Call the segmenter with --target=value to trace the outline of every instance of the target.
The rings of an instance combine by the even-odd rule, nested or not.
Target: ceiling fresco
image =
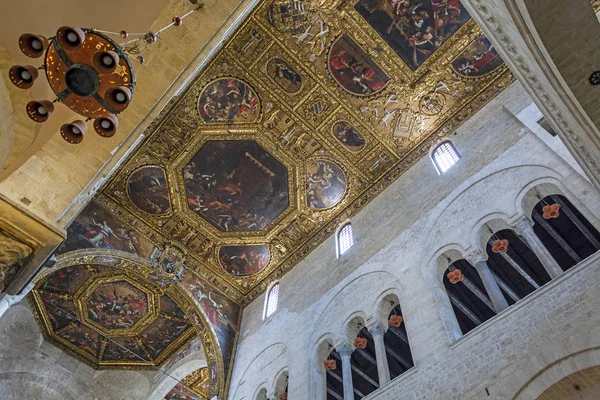
[[[431,145],[450,133],[514,80],[496,51],[458,0],[415,1],[411,0],[303,1],[263,1],[183,94],[173,100],[147,132],[147,137],[102,189],[93,204],[123,220],[122,226],[116,223],[108,240],[94,235],[104,217],[79,216],[74,249],[90,241],[147,256],[147,241],[159,248],[174,240],[187,250],[192,261],[189,267],[197,270],[236,303],[245,304],[293,266],[336,229],[339,223],[354,214],[428,151]]]
[[[53,342],[94,367],[146,367],[150,364],[160,365],[189,341],[195,334],[192,321],[170,295],[141,284],[139,280],[119,270],[101,265],[69,266],[53,272],[37,285],[34,291],[34,299],[46,336]]]
[[[314,2],[278,0],[263,2],[181,96],[175,99],[148,131],[148,136],[97,195],[95,200],[73,223],[61,252],[82,248],[100,248],[124,250],[147,258],[154,247],[162,248],[171,239],[184,247],[194,261],[193,265],[222,290],[224,295],[241,304],[251,300],[335,230],[338,223],[354,214],[425,153],[431,145],[454,130],[514,79],[499,56],[458,0],[409,1],[375,0]]]

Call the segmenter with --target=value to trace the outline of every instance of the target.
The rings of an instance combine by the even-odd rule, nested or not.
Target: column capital
[[[513,226],[519,233],[523,233],[524,232],[529,231],[532,229],[533,225],[532,221],[526,216],[525,215],[521,215],[514,221]]]
[[[470,262],[473,267],[477,267],[477,264],[481,262],[485,262],[489,259],[487,253],[480,249],[474,249],[465,256],[466,260]]]
[[[353,346],[352,346],[348,343],[345,342],[340,345],[336,346],[336,349],[340,356],[345,357],[350,357],[350,356],[354,350]]]
[[[385,330],[381,323],[377,323],[367,328],[370,333],[374,336],[382,336],[385,332]]]

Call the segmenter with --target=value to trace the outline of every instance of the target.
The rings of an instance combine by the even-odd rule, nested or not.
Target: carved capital
[[[350,357],[350,356],[354,350],[354,349],[350,344],[346,343],[342,343],[342,344],[336,347],[336,349],[342,358],[343,357]]]
[[[530,232],[533,228],[533,224],[530,219],[525,216],[521,216],[518,220],[515,221],[513,226],[518,233],[523,234],[526,232]]]
[[[33,249],[29,246],[16,240],[6,236],[0,233],[0,270],[7,269],[24,260],[32,254]]]
[[[484,251],[480,249],[476,249],[469,253],[466,257],[467,260],[472,266],[477,267],[478,263],[484,262],[484,263],[488,260],[488,256]]]
[[[374,337],[377,336],[382,336],[385,332],[385,331],[382,325],[378,323],[374,325],[369,327],[368,326],[368,330]]]

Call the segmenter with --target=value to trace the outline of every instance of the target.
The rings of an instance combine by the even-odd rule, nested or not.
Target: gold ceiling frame
[[[133,278],[125,274],[115,275],[110,272],[107,273],[95,274],[90,278],[85,283],[73,296],[73,301],[75,305],[75,311],[78,319],[93,327],[97,331],[106,336],[120,337],[127,336],[137,336],[150,325],[159,313],[159,294],[154,291],[139,285]],[[148,308],[146,314],[130,328],[116,329],[109,329],[90,319],[87,313],[85,303],[92,294],[101,284],[126,282],[144,294],[147,299]]]
[[[173,188],[177,202],[175,208],[186,220],[201,225],[209,235],[207,235],[212,241],[221,240],[220,245],[246,245],[252,243],[266,243],[272,235],[272,231],[278,226],[283,226],[296,215],[305,196],[297,194],[297,188],[302,179],[300,172],[291,158],[265,135],[253,135],[260,131],[260,127],[253,129],[241,129],[236,126],[225,131],[221,130],[204,129],[198,132],[186,149],[173,163],[168,169],[170,180],[174,183]],[[213,141],[253,141],[257,143],[286,168],[288,177],[288,206],[262,230],[256,231],[220,231],[202,217],[189,209],[188,205],[184,179],[182,174],[183,168],[191,162],[195,156],[207,143]]]
[[[167,293],[172,300],[189,316],[192,326],[162,353],[157,359],[159,365],[163,363],[179,350],[186,343],[196,335],[199,337],[208,365],[215,369],[217,381],[213,379],[211,383],[210,393],[225,398],[228,391],[226,381],[231,378],[225,376],[223,359],[216,333],[196,300],[179,285],[172,285],[164,289],[147,278],[154,270],[145,260],[131,254],[115,250],[84,249],[74,251],[58,257],[57,263],[52,267],[46,269],[35,278],[35,287],[29,299],[42,332],[45,339],[53,343],[79,360],[103,369],[118,369],[137,370],[145,368],[130,362],[104,363],[100,364],[87,353],[76,352],[53,333],[52,326],[48,318],[47,313],[43,312],[45,307],[38,293],[39,288],[49,275],[58,270],[71,266],[80,266],[97,265],[113,267],[118,270],[118,274],[127,276],[137,282],[142,282],[158,293]],[[145,369],[156,369],[147,364]]]
[[[473,89],[458,97],[446,92],[443,110],[428,121],[423,132],[398,141],[394,135],[396,126],[391,130],[376,119],[371,111],[365,112],[360,109],[369,106],[369,101],[393,95],[398,99],[397,115],[405,113],[410,123],[415,125],[420,115],[418,104],[423,95],[435,91],[438,81],[453,79],[449,65],[481,32],[471,18],[414,72],[401,59],[354,9],[354,4],[344,3],[338,8],[331,2],[322,2],[317,14],[332,30],[328,44],[341,28],[352,31],[350,35],[356,42],[390,78],[386,87],[371,100],[346,96],[323,70],[322,58],[313,63],[307,61],[310,55],[308,49],[272,27],[265,18],[271,2],[266,0],[255,10],[182,94],[171,102],[147,131],[149,135],[111,178],[98,196],[102,205],[135,225],[136,229],[159,246],[172,237],[190,250],[190,267],[205,279],[215,283],[226,296],[245,305],[265,290],[270,282],[279,278],[334,232],[340,222],[352,216],[420,158],[427,154],[431,145],[453,131],[514,80],[507,68],[503,67],[494,75],[477,80],[473,83],[461,82],[461,89],[471,84]],[[129,207],[122,194],[115,194],[113,188],[131,166],[152,163],[166,167],[170,191],[177,189],[182,197],[181,187],[173,188],[173,163],[187,150],[187,142],[206,132],[222,131],[221,136],[239,130],[251,130],[268,137],[278,151],[269,150],[277,159],[283,151],[304,171],[308,160],[319,157],[331,157],[347,174],[348,189],[343,201],[331,209],[323,211],[309,209],[300,200],[297,218],[289,218],[289,226],[279,228],[272,225],[265,242],[260,243],[252,237],[239,239],[238,245],[264,244],[271,250],[269,265],[258,273],[249,277],[237,277],[227,274],[216,258],[220,246],[233,244],[233,239],[216,241],[212,232],[175,212],[170,218],[142,215]],[[235,78],[249,85],[260,99],[261,115],[255,123],[230,124],[205,123],[196,110],[198,98],[208,84],[224,77]],[[266,65],[274,58],[280,58],[302,76],[303,84],[297,93],[287,93],[266,72]],[[366,139],[365,147],[355,153],[337,142],[332,132],[332,124],[340,120],[346,120]],[[306,151],[293,146],[284,140],[291,127],[319,143],[314,151]],[[306,176],[298,174],[298,201],[306,192],[301,188]],[[287,228],[302,232],[301,239],[291,241]],[[280,126],[284,118],[290,118],[291,126]],[[321,112],[314,113],[314,105],[320,102]]]

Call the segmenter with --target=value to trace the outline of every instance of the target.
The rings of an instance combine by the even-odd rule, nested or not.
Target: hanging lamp
[[[56,97],[54,101],[36,100],[29,102],[26,107],[27,115],[36,123],[44,123],[54,111],[54,103],[60,102],[83,118],[69,123],[63,124],[60,129],[61,136],[69,143],[76,144],[82,141],[87,130],[87,121],[94,120],[93,127],[100,136],[108,138],[115,134],[118,123],[117,115],[127,109],[133,97],[135,85],[134,71],[130,56],[139,64],[144,63],[144,54],[150,45],[154,43],[167,28],[181,26],[184,18],[204,7],[202,2],[193,9],[181,17],[175,16],[169,25],[155,32],[135,33],[133,40],[125,41],[130,35],[127,31],[113,32],[67,26],[60,27],[54,37],[49,38],[39,35],[28,33],[21,35],[19,39],[19,47],[23,54],[30,58],[43,58],[43,64],[37,68],[31,65],[15,65],[9,69],[9,79],[19,89],[30,89],[39,77],[39,71],[43,70],[49,85]]]

